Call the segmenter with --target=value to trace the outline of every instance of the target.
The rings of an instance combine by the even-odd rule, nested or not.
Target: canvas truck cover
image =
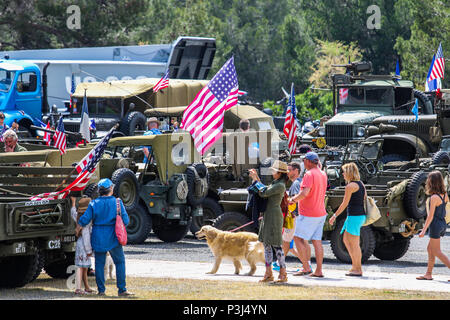
[[[207,80],[187,80],[169,79],[169,87],[158,91],[155,95],[152,90],[161,78],[145,78],[135,80],[124,80],[105,82],[79,83],[73,96],[78,99],[83,99],[85,91],[87,98],[116,98],[124,99],[139,95],[146,92],[150,92],[148,103],[153,107],[175,107],[188,105],[208,82]]]

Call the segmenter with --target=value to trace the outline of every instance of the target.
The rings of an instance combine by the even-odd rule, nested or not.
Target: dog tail
[[[250,252],[252,251],[264,253],[264,249],[262,245],[261,246],[261,242],[257,241],[251,241],[249,242],[248,243],[248,252]]]

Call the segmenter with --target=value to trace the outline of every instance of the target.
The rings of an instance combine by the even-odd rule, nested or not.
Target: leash
[[[241,226],[229,231],[229,232],[233,232],[243,228],[255,222],[253,221],[251,221]],[[259,216],[258,221],[262,219],[262,217],[260,217]]]

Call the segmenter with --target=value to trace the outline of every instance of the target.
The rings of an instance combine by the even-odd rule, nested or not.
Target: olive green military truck
[[[363,140],[366,136],[365,127],[372,124],[382,117],[388,117],[392,119],[403,118],[413,118],[406,115],[412,115],[411,111],[416,97],[419,101],[419,113],[433,117],[433,105],[429,98],[422,92],[414,89],[412,81],[404,80],[396,76],[367,74],[372,70],[371,62],[357,62],[346,65],[337,66],[346,68],[346,74],[332,74],[333,107],[335,114],[332,118],[325,122],[323,126],[314,131],[317,136],[306,135],[298,142],[312,144],[313,138],[324,137],[329,147],[345,146],[351,140],[359,139]],[[395,154],[390,143],[386,143],[384,147],[383,162],[393,159]],[[410,140],[400,140],[402,144],[409,144]]]
[[[36,279],[43,269],[53,278],[67,278],[73,270],[67,270],[69,266],[74,265],[75,239],[75,224],[70,214],[70,199],[31,201],[30,197],[41,193],[54,191],[59,187],[65,187],[75,179],[75,175],[71,174],[73,168],[69,156],[59,156],[59,150],[39,150],[34,151],[7,153],[0,153],[0,287],[20,287]],[[77,158],[82,158],[88,151],[81,149],[74,151]]]

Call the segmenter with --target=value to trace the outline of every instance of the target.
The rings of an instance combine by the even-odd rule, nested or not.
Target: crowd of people
[[[290,250],[301,261],[302,267],[293,276],[324,277],[323,270],[323,251],[322,240],[323,228],[328,215],[325,206],[325,201],[327,186],[327,174],[321,170],[321,164],[317,153],[313,152],[306,145],[302,159],[302,163],[292,162],[288,164],[278,160],[271,166],[273,181],[268,187],[262,184],[255,169],[250,169],[250,176],[256,186],[261,199],[267,199],[267,206],[264,211],[260,212],[262,219],[259,225],[259,239],[264,245],[266,270],[262,282],[269,282],[274,281],[273,270],[279,271],[277,282],[288,282],[287,275],[285,257]],[[365,202],[367,198],[367,193],[365,187],[360,178],[359,170],[355,163],[349,163],[342,166],[343,177],[346,183],[345,193],[341,204],[328,221],[330,225],[335,224],[337,218],[345,212],[346,218],[340,234],[343,234],[343,241],[352,261],[352,267],[345,275],[351,277],[361,277],[363,273],[361,262],[362,254],[360,244],[360,231],[366,221],[366,214]],[[446,255],[442,253],[440,246],[440,238],[445,235],[447,225],[445,221],[446,209],[446,204],[449,200],[445,187],[443,176],[439,171],[433,171],[428,176],[426,183],[426,192],[430,197],[429,213],[419,237],[423,237],[429,230],[428,259],[428,265],[426,274],[416,278],[420,280],[432,280],[432,271],[437,257],[450,269],[450,261]],[[311,257],[311,248],[309,242],[310,240],[315,250],[316,267],[313,271],[310,261]],[[295,218],[293,224],[287,226],[286,219],[291,213]],[[284,197],[292,207],[282,210]],[[286,183],[289,179],[292,183],[290,189],[286,194]]]

